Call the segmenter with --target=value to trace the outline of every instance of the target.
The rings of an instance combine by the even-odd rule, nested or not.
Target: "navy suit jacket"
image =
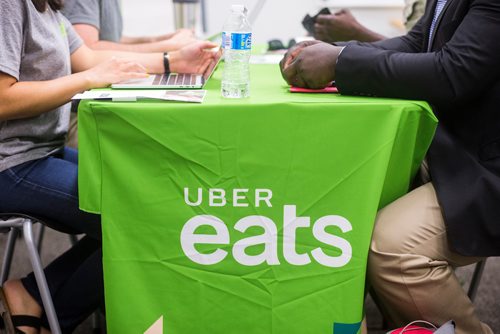
[[[427,100],[431,105],[440,122],[427,156],[432,178],[445,219],[450,248],[463,255],[478,256],[500,256],[500,0],[449,0],[439,18],[429,48],[429,32],[437,0],[429,0],[423,17],[407,35],[371,44],[349,43],[339,58],[336,70],[336,83],[341,94],[377,96]]]

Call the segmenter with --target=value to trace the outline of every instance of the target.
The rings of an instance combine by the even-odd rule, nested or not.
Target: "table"
[[[419,101],[289,93],[276,65],[251,65],[251,99],[227,100],[219,97],[221,70],[217,71],[207,86],[208,96],[203,104],[144,101],[134,103],[95,101],[82,101],[79,108],[79,184],[80,208],[102,215],[106,309],[108,333],[208,333],[283,334],[304,333],[357,334],[362,319],[366,261],[373,223],[377,210],[406,192],[433,136],[437,122],[428,104]]]

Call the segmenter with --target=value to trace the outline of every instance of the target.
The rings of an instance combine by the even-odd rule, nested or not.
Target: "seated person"
[[[375,42],[385,39],[386,37],[371,30],[359,23],[349,10],[343,9],[333,14],[325,15],[319,15],[316,21],[314,38],[326,42],[336,42],[356,40],[363,42]],[[426,0],[405,0],[405,6],[404,10],[405,24],[406,29],[410,30],[424,13],[425,4]]]
[[[472,304],[454,273],[454,268],[478,262],[486,256],[500,256],[500,115],[498,111],[500,103],[500,44],[497,39],[500,28],[500,2],[487,0],[456,1],[450,0],[439,0],[429,3],[424,15],[407,35],[374,43],[349,42],[344,48],[317,41],[299,44],[287,54],[281,65],[283,76],[289,84],[309,88],[322,88],[334,81],[341,94],[386,97],[429,101],[440,123],[422,168],[421,185],[380,211],[375,225],[368,263],[368,279],[377,295],[383,309],[393,324],[401,327],[414,320],[426,320],[440,326],[448,320],[456,321],[456,334],[491,334],[492,330],[479,319]]]
[[[93,88],[106,87],[113,83],[129,79],[147,77],[146,68],[155,73],[164,72],[164,58],[162,53],[132,53],[112,51],[95,51],[85,46],[68,21],[59,11],[62,4],[60,0],[32,0],[22,1],[0,0],[0,110],[0,212],[18,212],[32,215],[45,220],[52,228],[67,233],[79,233],[87,235],[46,268],[45,273],[63,333],[69,333],[103,302],[103,287],[100,216],[79,211],[77,179],[77,151],[63,147],[69,118],[68,102],[76,93]],[[36,282],[32,273],[20,280],[8,280],[0,289],[0,300],[4,322],[8,333],[17,333],[13,327],[9,315],[25,315],[29,318],[13,317],[14,326],[25,334],[39,333],[39,325],[48,327]],[[208,42],[197,42],[173,53],[170,62],[170,69],[184,72],[203,73],[213,59],[215,54],[204,50],[216,46]]]
[[[140,52],[161,52],[174,51],[186,46],[196,41],[191,30],[184,29],[180,30],[175,33],[163,36],[148,38],[135,38],[122,36],[123,26],[119,0],[89,0],[85,1],[75,0],[64,0],[64,6],[61,11],[68,19],[72,23],[75,30],[80,36],[88,47],[95,50],[114,50]],[[77,149],[78,141],[77,116],[75,111],[70,114],[70,122],[67,139],[67,146]]]
[[[181,29],[173,33],[154,37],[127,37],[122,35],[123,29],[123,23],[120,5],[120,0],[65,0],[62,12],[68,19],[73,24],[74,28],[89,48],[97,50],[114,50],[138,52],[164,52],[176,50],[195,41],[192,31],[187,29]]]

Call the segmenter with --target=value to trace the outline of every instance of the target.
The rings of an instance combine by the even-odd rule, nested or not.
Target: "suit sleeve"
[[[500,0],[477,0],[472,1],[468,12],[449,41],[438,52],[424,53],[411,53],[398,49],[394,51],[386,44],[382,47],[376,48],[364,45],[351,44],[346,47],[339,58],[336,71],[336,84],[342,94],[378,96],[425,100],[439,107],[441,105],[457,104],[477,98],[481,94],[498,79],[500,72],[500,44],[497,39],[500,34]]]

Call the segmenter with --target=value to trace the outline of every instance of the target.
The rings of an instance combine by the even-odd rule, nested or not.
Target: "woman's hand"
[[[106,87],[112,84],[132,79],[148,78],[148,74],[146,68],[137,62],[126,60],[126,59],[114,57],[82,73],[85,77],[89,85],[88,89],[95,88],[101,88]]]
[[[164,50],[178,50],[197,41],[198,41],[194,36],[192,31],[187,29],[180,29],[174,34],[170,38],[160,41],[164,46]]]
[[[216,52],[208,50],[217,47],[217,44],[207,41],[199,41],[186,46],[177,51],[170,52],[169,55],[170,71],[177,73],[189,73],[200,74],[204,73],[207,68],[214,60]]]
[[[173,32],[158,36],[152,38],[149,42],[159,42],[170,39],[177,35],[182,36],[185,38],[194,38],[194,30],[185,28],[181,28]]]

